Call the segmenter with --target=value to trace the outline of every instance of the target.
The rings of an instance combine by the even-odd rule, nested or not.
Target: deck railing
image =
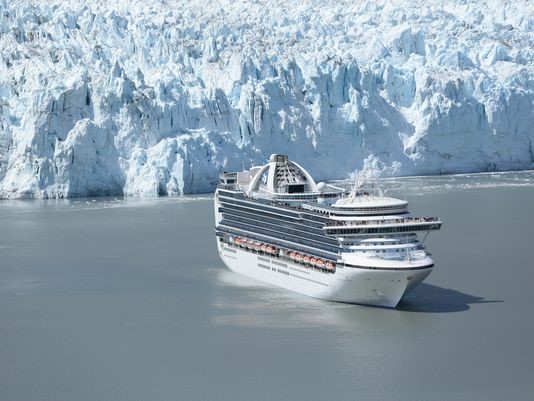
[[[356,226],[369,226],[380,225],[403,224],[423,223],[434,222],[440,222],[439,218],[435,217],[417,217],[415,218],[389,219],[374,220],[342,221],[330,221],[326,223],[326,227],[333,227],[341,226],[345,227]]]

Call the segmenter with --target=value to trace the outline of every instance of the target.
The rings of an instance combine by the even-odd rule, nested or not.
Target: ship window
[[[288,185],[288,193],[303,193],[304,191],[304,184],[292,184]]]

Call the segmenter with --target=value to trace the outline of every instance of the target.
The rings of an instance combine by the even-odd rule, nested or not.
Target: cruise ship
[[[366,183],[357,183],[351,191],[320,182],[316,183],[307,171],[284,155],[274,154],[267,164],[239,172],[223,172],[214,197],[215,215],[215,230],[219,255],[230,270],[258,280],[319,299],[394,308],[404,296],[431,273],[434,263],[424,245],[418,238],[418,233],[428,233],[441,227],[441,219],[434,217],[414,217],[409,214],[407,201],[385,196],[375,182],[368,188]]]

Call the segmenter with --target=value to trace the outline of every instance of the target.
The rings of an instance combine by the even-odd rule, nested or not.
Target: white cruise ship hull
[[[334,273],[304,267],[290,260],[258,253],[220,241],[217,241],[220,256],[228,268],[237,273],[277,286],[312,297],[330,301],[388,307],[395,308],[402,298],[407,293],[430,274],[432,267],[417,269],[386,270],[346,267],[338,267]]]

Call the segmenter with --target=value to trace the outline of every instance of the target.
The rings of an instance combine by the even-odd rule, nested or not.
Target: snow
[[[102,195],[158,196],[213,191],[219,172],[265,163],[271,153],[283,153],[308,169],[319,180],[347,177],[352,172],[369,164],[389,175],[416,175],[534,168],[534,7],[530,1],[429,0],[337,1],[156,1],[141,3],[131,0],[112,2],[0,0],[0,198],[55,198]]]

